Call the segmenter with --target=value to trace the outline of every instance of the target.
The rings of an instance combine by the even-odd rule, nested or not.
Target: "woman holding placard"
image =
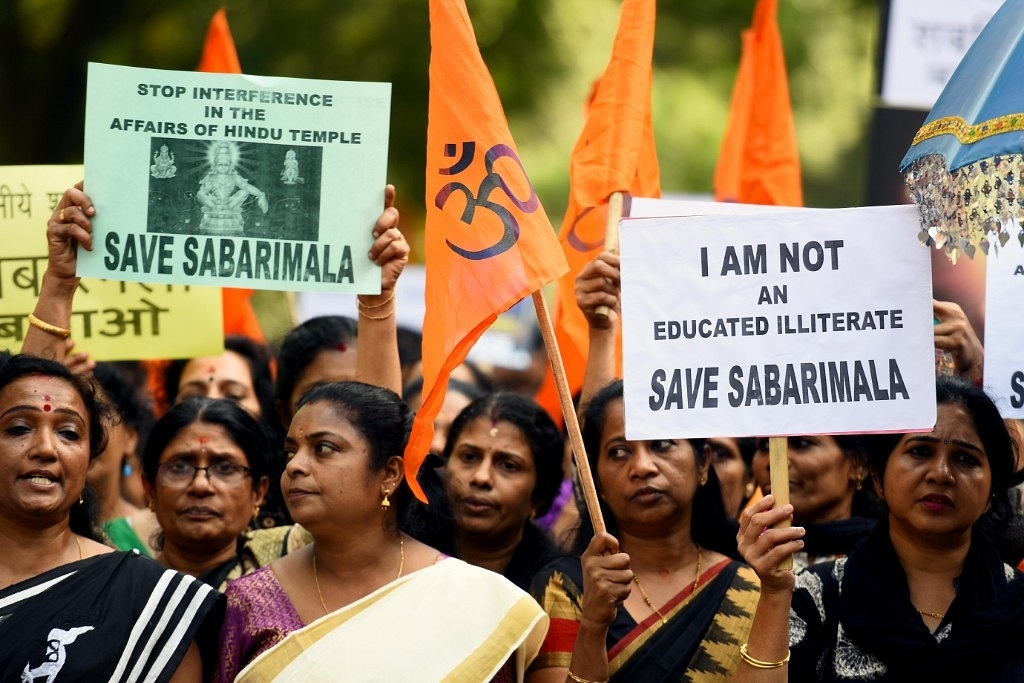
[[[1014,446],[995,405],[980,388],[956,378],[940,377],[937,381],[938,419],[931,433],[876,435],[870,440],[871,468],[876,492],[888,507],[887,517],[844,558],[797,573],[776,570],[780,560],[800,548],[801,527],[775,529],[771,527],[793,514],[791,505],[773,511],[770,495],[743,513],[738,539],[740,550],[761,579],[762,587],[754,624],[736,680],[859,680],[882,681],[930,680],[1015,681],[1024,679],[1024,576],[1004,563],[989,540],[1005,520],[1015,460]]]
[[[177,488],[224,493],[226,479],[234,487],[226,492],[225,515],[233,520],[229,528],[221,535],[214,553],[205,530],[190,538],[187,529],[175,539],[179,557],[189,556],[187,566],[162,553],[161,558],[173,568],[204,576],[222,590],[227,580],[262,565],[309,540],[309,535],[297,527],[249,531],[250,523],[258,513],[266,491],[266,466],[253,477],[222,477],[214,487],[210,477],[193,469],[191,482]],[[66,340],[70,335],[71,303],[79,281],[76,276],[77,246],[92,248],[92,224],[95,208],[80,184],[64,193],[48,223],[48,265],[23,351],[62,360],[66,352]],[[368,257],[381,268],[381,294],[360,296],[359,336],[366,340],[369,352],[356,359],[357,377],[399,391],[402,377],[397,363],[379,362],[381,354],[397,353],[395,322],[395,287],[409,255],[409,246],[397,227],[398,219],[393,185],[385,187],[385,209],[373,227],[374,242]],[[163,449],[154,449],[149,477],[151,506],[158,509],[165,500],[168,507],[156,510],[157,518],[171,519],[176,513],[173,502],[178,496],[165,488],[157,474],[164,460]],[[270,420],[268,400],[261,407],[255,391],[237,395],[233,402],[251,416],[231,417],[220,426],[227,428],[227,423],[257,422],[257,416]],[[171,439],[200,420],[194,416],[207,410],[179,411],[182,417],[169,435]],[[239,377],[247,376],[255,365],[247,363],[245,356],[228,352],[218,359],[233,359]],[[198,384],[221,384],[214,380],[228,375],[215,369],[202,376],[208,364],[198,363]],[[266,458],[254,448],[240,454],[239,467],[250,468],[249,458]],[[185,381],[183,397],[199,393]],[[225,438],[238,446],[236,433],[225,433]],[[202,468],[213,464],[193,459],[192,466]],[[206,391],[220,401],[225,399],[208,386]],[[218,473],[227,475],[227,469],[214,470],[214,480]],[[219,407],[211,412],[236,412]],[[267,440],[266,449],[280,447]],[[247,564],[242,556],[257,558]],[[180,376],[186,378],[187,363]]]
[[[595,535],[588,516],[581,515],[580,543],[588,544],[581,557],[556,561],[536,578],[532,590],[552,619],[549,635],[527,678],[532,683],[615,681],[679,680],[728,681],[739,664],[739,645],[746,640],[758,594],[757,578],[750,569],[729,558],[736,553],[734,525],[725,513],[717,478],[703,440],[667,439],[635,442],[625,439],[623,387],[620,379],[596,388],[601,379],[614,376],[614,351],[619,307],[618,256],[606,252],[585,267],[576,281],[577,301],[590,324],[590,351],[583,391],[583,439],[608,533]],[[607,306],[607,315],[596,311]]]

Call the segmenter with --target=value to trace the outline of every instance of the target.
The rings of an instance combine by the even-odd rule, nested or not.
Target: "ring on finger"
[[[66,209],[62,208],[59,213],[58,218],[60,222],[64,222],[65,220],[65,210]]]

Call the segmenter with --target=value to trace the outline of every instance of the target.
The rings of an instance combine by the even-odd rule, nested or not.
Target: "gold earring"
[[[259,515],[261,507],[258,505],[253,508],[255,509],[254,510],[252,516],[252,521],[255,522]]]
[[[861,491],[863,488],[863,480],[859,478],[856,482],[856,487],[855,487],[857,491]]]
[[[383,511],[387,512],[391,505],[389,498],[390,491],[385,488],[383,498],[380,505]]]
[[[80,493],[80,495],[78,503],[80,505],[84,505],[84,498],[82,493]]]
[[[699,481],[699,486],[704,486],[707,482],[708,477],[706,473],[703,473]]]

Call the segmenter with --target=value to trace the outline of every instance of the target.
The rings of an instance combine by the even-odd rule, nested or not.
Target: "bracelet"
[[[396,309],[394,306],[388,313],[380,316],[374,316],[370,315],[360,308],[359,315],[368,319],[376,321],[385,320],[396,314],[395,313]]]
[[[357,299],[358,307],[364,309],[371,310],[383,307],[384,306],[389,303],[395,298],[396,290],[393,290],[390,297],[389,297],[384,301],[378,304],[372,305],[368,305],[363,302],[359,296]]]
[[[578,676],[574,674],[571,670],[567,670],[567,673],[570,678],[577,683],[608,683],[607,679],[603,681],[593,681]]]
[[[27,319],[30,325],[50,334],[61,338],[66,339],[71,336],[71,330],[53,325],[41,320],[32,313],[28,313]]]
[[[747,651],[747,644],[743,643],[739,649],[740,655],[742,660],[752,667],[759,669],[776,669],[786,665],[790,660],[790,653],[788,649],[786,657],[780,661],[776,662],[767,662],[756,659],[749,655]]]

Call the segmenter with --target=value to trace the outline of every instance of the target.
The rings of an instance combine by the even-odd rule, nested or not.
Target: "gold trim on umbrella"
[[[934,120],[922,126],[914,137],[912,145],[916,145],[923,141],[940,135],[949,134],[954,135],[961,144],[970,144],[995,135],[1010,132],[1024,131],[1024,112],[1005,115],[973,124],[969,123],[963,118],[959,116],[949,116]]]

